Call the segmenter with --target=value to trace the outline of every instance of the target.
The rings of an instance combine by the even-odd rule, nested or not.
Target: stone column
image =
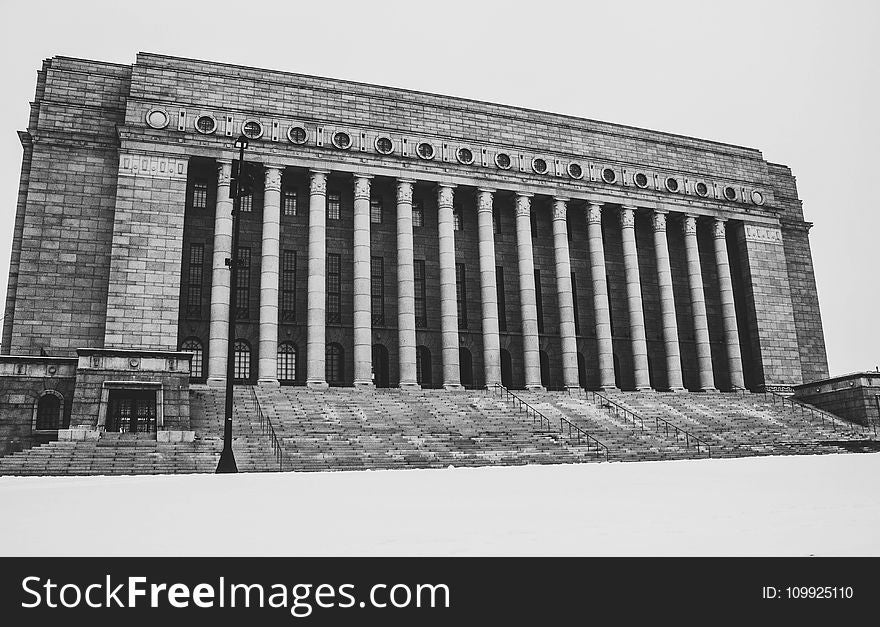
[[[325,366],[326,344],[326,187],[328,171],[322,170],[310,170],[309,231],[308,260],[308,280],[307,295],[308,301],[307,332],[307,387],[323,389],[327,387]]]
[[[453,187],[448,185],[439,185],[438,190],[438,217],[441,313],[442,356],[443,366],[443,385],[445,390],[460,390],[464,388],[460,382],[458,325],[456,287],[455,248],[453,218]]]
[[[695,339],[698,365],[699,391],[715,391],[708,326],[697,237],[697,224],[695,215],[686,214],[683,224],[685,240],[685,247],[695,333]]]
[[[232,217],[233,201],[230,197],[231,161],[219,161],[218,166],[218,178],[215,216],[212,267],[212,284],[211,288],[208,357],[208,372],[207,385],[225,387],[228,337],[230,286],[230,267],[226,265],[227,259],[232,259]]]
[[[600,389],[607,390],[612,390],[616,389],[613,358],[613,346],[611,330],[609,302],[602,231],[601,209],[602,205],[598,203],[590,202],[587,211],[588,237],[589,242],[591,273],[594,303],[594,313],[597,343]]]
[[[655,254],[658,274],[658,282],[660,298],[662,326],[666,359],[667,381],[670,391],[684,391],[677,322],[667,236],[666,232],[667,224],[667,212],[663,210],[655,210],[653,217]]]
[[[645,390],[651,388],[649,374],[646,338],[636,240],[635,235],[635,207],[622,206],[620,216],[627,295],[634,374],[634,384],[636,390]]]
[[[568,241],[567,212],[567,205],[568,199],[556,197],[554,201],[553,216],[553,227],[555,258],[555,267],[559,313],[563,375],[564,386],[568,389],[576,389],[579,385],[574,306],[571,282],[571,268]]]
[[[498,313],[493,220],[493,189],[479,188],[478,193],[478,225],[479,247],[479,265],[481,282],[482,324],[485,381],[486,387],[501,383],[500,354],[500,345]]]
[[[726,240],[725,218],[716,218],[714,222],[714,235],[717,269],[720,291],[725,340],[727,352],[731,388],[744,388],[744,378],[733,292]]]
[[[263,216],[261,254],[259,335],[258,385],[279,385],[277,374],[278,316],[280,219],[282,166],[267,166],[265,171]]]
[[[525,382],[526,389],[532,391],[544,391],[541,380],[535,280],[530,216],[532,194],[524,193],[517,193],[516,204],[516,226],[520,295]]]
[[[398,290],[399,382],[399,387],[405,389],[420,389],[417,380],[414,281],[414,267],[412,210],[413,180],[397,179],[397,268]]]
[[[356,175],[354,179],[353,280],[353,295],[354,387],[370,388],[374,386],[372,379],[372,344],[371,281],[370,200],[371,176]]]

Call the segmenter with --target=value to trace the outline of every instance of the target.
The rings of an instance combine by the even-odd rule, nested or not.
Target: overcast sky
[[[44,58],[61,55],[132,64],[138,50],[338,78],[484,100],[647,128],[757,148],[767,160],[792,167],[808,221],[814,222],[811,241],[831,374],[873,369],[880,363],[880,335],[876,325],[880,274],[873,254],[880,242],[880,208],[871,191],[880,163],[880,76],[880,3],[867,1],[806,2],[744,1],[710,4],[706,2],[486,2],[450,0],[431,2],[211,2],[19,1],[1,0],[0,45],[4,87],[0,113],[0,294],[5,292],[22,150],[15,131],[26,128],[37,72]]]

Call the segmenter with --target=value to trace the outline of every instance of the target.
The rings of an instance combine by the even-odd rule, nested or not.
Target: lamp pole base
[[[237,473],[238,471],[237,466],[232,449],[224,447],[216,470],[216,474],[227,473]]]

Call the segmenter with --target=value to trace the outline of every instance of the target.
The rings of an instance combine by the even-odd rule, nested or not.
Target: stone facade
[[[819,380],[794,387],[794,397],[800,400],[862,425],[880,427],[880,372],[861,372]]]
[[[241,377],[251,382],[446,387],[479,386],[498,376],[510,387],[569,386],[706,390],[791,385],[828,375],[808,237],[793,177],[786,167],[766,162],[758,150],[584,119],[385,87],[142,53],[132,67],[57,57],[44,62],[27,132],[3,337],[2,352],[72,356],[83,347],[168,352],[199,345],[193,379],[223,383],[232,207],[228,180],[234,140],[245,130],[251,135],[245,159],[258,165],[254,192],[239,215],[240,248],[247,250],[236,302]],[[93,420],[95,407],[84,405],[74,421]],[[665,242],[656,228],[662,214]]]

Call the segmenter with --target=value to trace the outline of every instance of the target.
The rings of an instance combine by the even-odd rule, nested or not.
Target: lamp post
[[[223,446],[216,473],[237,473],[238,471],[232,448],[233,384],[235,372],[235,330],[237,314],[236,307],[236,295],[238,267],[239,216],[242,192],[245,182],[244,151],[248,146],[248,138],[243,134],[234,142],[234,147],[239,149],[239,156],[237,172],[233,167],[233,182],[234,188],[231,192],[233,199],[231,257],[226,259],[226,263],[230,268],[230,283],[226,382],[224,432]]]

